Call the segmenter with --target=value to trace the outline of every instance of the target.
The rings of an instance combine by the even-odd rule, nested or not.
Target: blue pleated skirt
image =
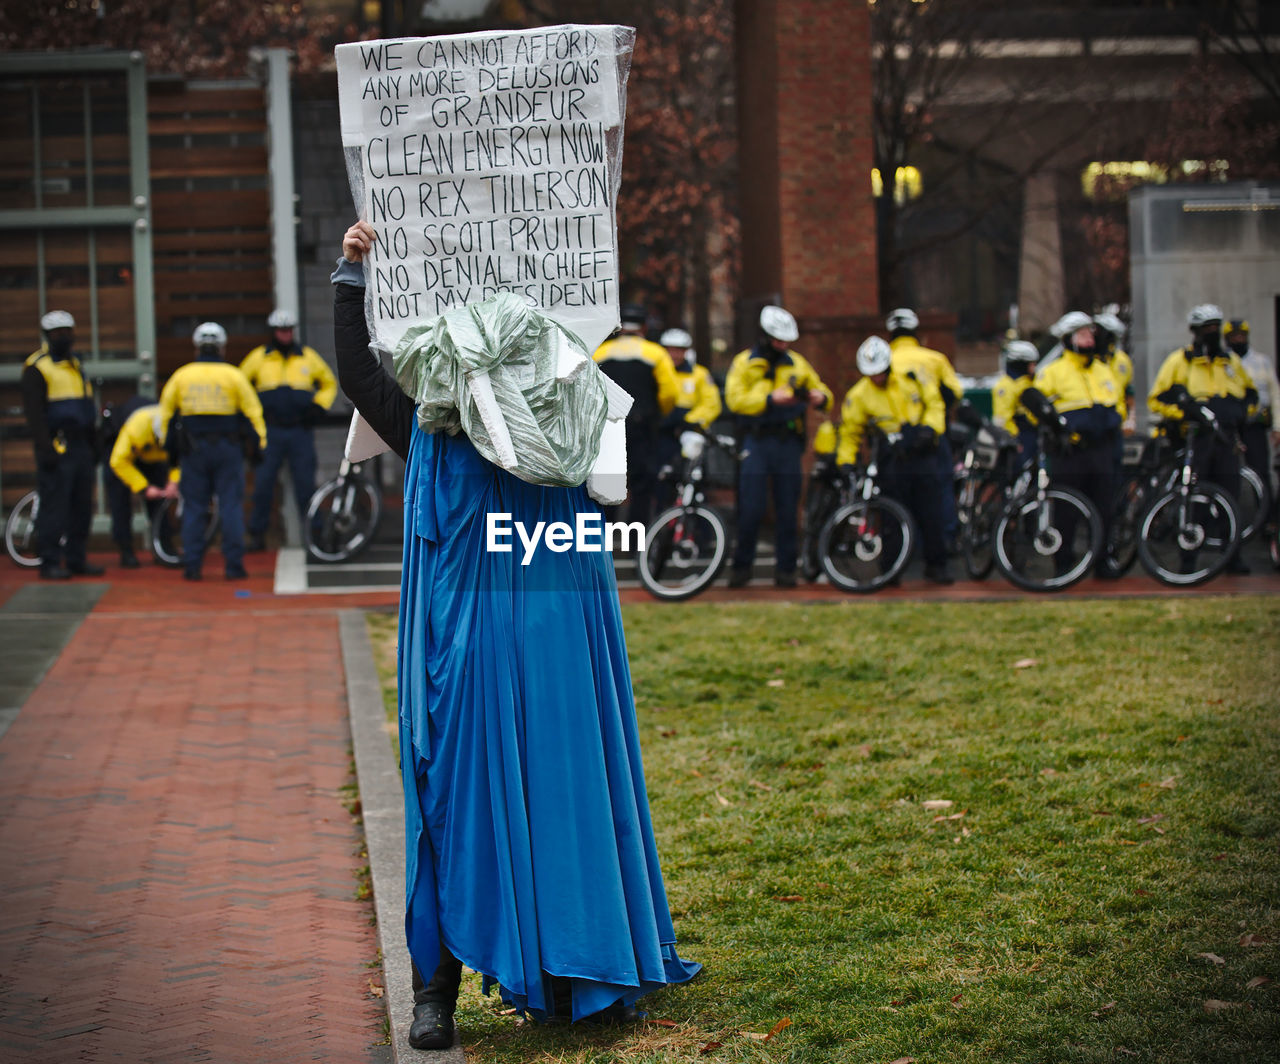
[[[539,1020],[554,1014],[551,976],[570,981],[573,1020],[695,976],[701,965],[679,959],[651,825],[611,554],[537,549],[526,567],[518,536],[510,554],[486,551],[486,514],[503,512],[532,529],[538,521],[575,524],[577,512],[601,513],[584,489],[530,486],[483,459],[463,435],[428,434],[417,429],[405,472],[405,538],[399,642],[399,730],[405,798],[407,861],[406,931],[411,955],[427,980],[438,963],[440,945],[500,988],[505,1000]]]

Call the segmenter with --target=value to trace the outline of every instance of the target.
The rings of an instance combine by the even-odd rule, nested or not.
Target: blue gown
[[[405,475],[405,539],[400,616],[399,731],[406,806],[407,884],[406,934],[417,967],[429,978],[443,945],[465,964],[500,985],[504,1000],[540,1020],[554,1014],[551,975],[569,979],[573,1020],[695,976],[701,965],[679,959],[650,822],[624,637],[610,553],[551,552],[542,544],[526,567],[517,536],[510,554],[486,552],[486,513],[503,512],[532,529],[538,520],[574,523],[576,512],[601,512],[583,488],[542,487],[525,483],[482,458],[464,435],[427,434],[415,425]]]

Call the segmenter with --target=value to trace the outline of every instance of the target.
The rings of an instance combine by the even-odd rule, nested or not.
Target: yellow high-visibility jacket
[[[679,390],[675,369],[667,349],[636,334],[624,333],[602,344],[593,354],[593,359],[610,378],[632,396],[634,402],[627,421],[652,424],[675,407]]]
[[[79,359],[72,355],[62,360],[55,361],[48,351],[46,345],[26,358],[24,365],[24,376],[28,376],[28,370],[33,370],[43,378],[45,387],[44,417],[51,434],[64,429],[92,429],[97,417],[93,385],[85,378]]]
[[[878,387],[868,376],[861,379],[847,392],[842,408],[837,461],[841,465],[854,464],[858,459],[862,443],[869,429],[876,429],[885,434],[898,432],[904,425],[927,426],[939,436],[946,430],[944,404],[938,387],[930,380],[920,378],[913,373],[892,368],[884,388]]]
[[[722,402],[719,390],[707,367],[696,363],[691,366],[687,364],[676,367],[678,390],[674,409],[685,411],[684,421],[705,429],[721,415]]]
[[[1181,409],[1175,405],[1161,402],[1157,397],[1179,383],[1196,399],[1206,402],[1215,399],[1234,399],[1244,401],[1248,390],[1253,388],[1253,382],[1238,355],[1229,351],[1213,359],[1193,353],[1191,348],[1183,348],[1173,352],[1165,359],[1149,393],[1148,406],[1151,412],[1161,418],[1179,420],[1183,417]]]
[[[811,393],[818,392],[824,397],[823,409],[830,410],[833,404],[833,395],[811,365],[798,352],[787,350],[771,360],[763,349],[759,346],[736,354],[726,378],[725,403],[730,412],[748,422],[748,432],[753,427],[764,429],[787,429],[799,436],[804,436],[807,404],[791,403],[775,406],[770,401],[770,396],[777,388],[806,389]]]
[[[1132,389],[1133,371],[1132,360],[1125,351],[1117,349],[1112,355],[1108,363],[1119,384],[1122,394],[1128,394]]]
[[[162,422],[161,409],[158,403],[141,407],[128,417],[115,440],[109,459],[110,468],[135,494],[145,491],[149,484],[147,477],[138,467],[139,462],[152,464],[167,463],[169,459],[160,430]],[[176,465],[170,469],[169,478],[173,483],[179,481],[179,471]]]
[[[908,336],[899,336],[890,341],[893,368],[902,372],[913,372],[921,380],[927,380],[933,383],[943,395],[945,405],[963,398],[963,391],[953,366],[944,354],[933,349],[922,347],[915,338]],[[946,398],[946,391],[951,392],[951,399]]]
[[[308,423],[312,406],[327,411],[336,399],[338,387],[336,377],[324,359],[311,347],[293,345],[287,352],[276,346],[261,345],[249,353],[239,367],[258,393],[267,422],[288,426]]]
[[[1015,379],[1004,373],[996,382],[992,392],[992,404],[993,420],[997,426],[1016,436],[1020,430],[1015,418],[1021,416],[1033,424],[1035,420],[1027,410],[1021,408],[1020,401],[1023,392],[1034,384],[1034,375],[1028,374]]]
[[[247,417],[258,436],[261,447],[265,448],[267,435],[261,402],[245,375],[236,367],[221,361],[197,360],[179,368],[166,383],[159,401],[161,420],[159,438],[166,439],[170,420],[180,414],[189,427],[199,424],[232,433],[238,430],[237,413]],[[213,419],[226,419],[225,423]]]
[[[1123,392],[1111,368],[1099,358],[1089,357],[1066,348],[1060,357],[1037,371],[1034,384],[1064,417],[1076,440],[1097,441],[1111,431],[1118,430],[1127,413]]]

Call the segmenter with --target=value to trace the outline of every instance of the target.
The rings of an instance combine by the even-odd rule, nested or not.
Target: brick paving
[[[232,586],[214,578],[192,588],[171,573],[149,568],[133,573],[108,571],[109,586],[0,741],[0,1062],[328,1061],[355,1062],[390,1059],[382,1039],[385,1008],[369,987],[381,983],[370,903],[355,898],[364,839],[342,804],[340,788],[350,780],[349,729],[336,611],[355,602],[308,600],[306,612],[272,598],[267,576]],[[29,576],[0,579],[0,602]]]

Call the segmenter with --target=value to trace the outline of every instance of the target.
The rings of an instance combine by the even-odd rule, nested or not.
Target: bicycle
[[[878,483],[881,465],[887,457],[886,450],[899,441],[899,434],[872,434],[869,459],[863,469],[846,478],[842,492],[843,503],[827,521],[819,536],[818,551],[822,567],[832,584],[848,592],[859,593],[874,592],[898,579],[911,557],[917,536],[914,519],[903,505],[882,494]]]
[[[1171,586],[1196,586],[1219,574],[1235,555],[1241,541],[1241,526],[1236,506],[1225,490],[1212,482],[1198,480],[1194,471],[1195,451],[1198,437],[1207,430],[1227,440],[1211,410],[1192,401],[1184,403],[1186,442],[1179,455],[1180,464],[1174,472],[1174,483],[1155,496],[1145,511],[1139,524],[1138,555],[1144,567],[1156,579]]]
[[[1122,575],[1130,569],[1137,558],[1140,521],[1154,495],[1160,490],[1161,479],[1169,468],[1174,451],[1167,437],[1162,435],[1142,440],[1126,441],[1124,458],[1108,545],[1112,567],[1116,575]]]
[[[41,557],[38,549],[37,524],[40,500],[37,490],[31,490],[24,495],[10,511],[5,522],[4,536],[6,548],[12,560],[18,565],[25,568],[33,568],[41,566]]]
[[[183,501],[180,495],[164,499],[157,508],[151,522],[149,536],[152,555],[159,564],[172,568],[183,565],[182,527]],[[219,525],[218,501],[215,496],[211,501],[205,519],[204,544],[206,550],[215,538]]]
[[[373,542],[382,516],[382,498],[377,486],[364,472],[362,463],[352,463],[344,457],[337,476],[323,484],[313,493],[309,501],[305,521],[306,548],[309,556],[319,562],[329,564],[352,560]]]
[[[984,580],[994,567],[993,534],[1017,471],[1018,442],[1012,435],[985,419],[966,402],[956,407],[956,420],[971,430],[963,444],[964,452],[957,484],[957,515],[960,528],[958,545],[964,560],[966,571],[971,579]]]
[[[835,452],[817,452],[810,471],[806,488],[800,556],[801,576],[810,583],[816,581],[822,572],[822,564],[818,544],[821,531],[831,516],[841,506],[844,478],[837,466]]]
[[[654,519],[646,533],[644,548],[637,559],[637,571],[642,584],[654,597],[669,601],[678,601],[693,597],[714,582],[728,558],[728,535],[721,517],[706,503],[703,486],[709,444],[726,452],[738,463],[744,456],[733,437],[688,429],[680,434],[681,463],[676,492],[676,505],[662,512]],[[668,467],[659,474],[659,479],[669,479],[675,467]]]
[[[1066,421],[1040,392],[1029,388],[1021,398],[1036,420],[1039,439],[1035,461],[1019,473],[994,531],[994,564],[1010,582],[1026,590],[1040,592],[1061,590],[1081,580],[1093,567],[1103,546],[1102,523],[1095,507],[1081,491],[1052,483],[1047,468],[1047,452],[1068,446]]]

